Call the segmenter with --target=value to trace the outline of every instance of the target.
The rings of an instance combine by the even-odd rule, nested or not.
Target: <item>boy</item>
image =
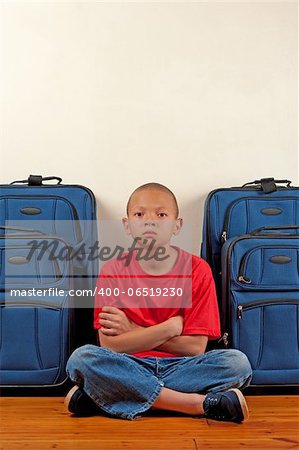
[[[94,315],[94,325],[98,330],[100,346],[86,345],[75,350],[67,363],[67,372],[75,385],[66,398],[65,403],[69,411],[77,415],[86,415],[106,412],[112,416],[133,420],[151,408],[176,411],[191,415],[200,415],[213,419],[240,423],[248,418],[248,411],[245,399],[239,389],[249,385],[252,373],[247,357],[238,350],[215,350],[205,353],[208,339],[215,339],[220,336],[218,307],[210,268],[205,261],[170,244],[172,235],[176,235],[180,232],[182,225],[175,196],[168,188],[157,183],[149,183],[136,189],[129,199],[127,206],[127,216],[122,219],[125,232],[133,237],[136,248],[124,258],[111,260],[104,265],[100,273]],[[159,281],[166,296],[155,295],[162,292],[157,289]],[[113,292],[117,295],[104,295]]]

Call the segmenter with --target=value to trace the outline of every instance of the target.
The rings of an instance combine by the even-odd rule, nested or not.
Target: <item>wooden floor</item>
[[[210,449],[225,450],[250,448],[255,450],[270,449],[299,449],[299,396],[283,396],[247,396],[250,415],[249,421],[241,425],[183,416],[157,412],[153,415],[145,416],[134,421],[130,421],[99,416],[86,418],[76,418],[71,416],[64,410],[63,397],[3,397],[0,404],[1,420],[1,450],[20,449],[40,450],[44,449],[91,450],[99,449],[116,450],[138,449],[143,450],[153,449],[158,450],[206,450]]]

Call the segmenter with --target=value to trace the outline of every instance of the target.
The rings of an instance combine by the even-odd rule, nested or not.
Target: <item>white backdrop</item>
[[[297,66],[298,60],[297,37],[297,2],[121,2],[69,2],[1,2],[1,107],[1,183],[7,183],[13,180],[26,178],[30,173],[61,176],[64,182],[87,185],[94,191],[99,205],[100,218],[117,219],[124,214],[126,201],[132,190],[140,184],[155,181],[165,184],[177,194],[183,216],[193,224],[193,250],[199,252],[204,197],[211,189],[236,185],[261,177],[289,178],[298,184],[298,156],[297,135],[298,123]]]

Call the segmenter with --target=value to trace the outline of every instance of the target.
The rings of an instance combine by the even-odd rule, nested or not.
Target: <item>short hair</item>
[[[140,186],[134,190],[132,194],[131,194],[127,203],[127,209],[126,207],[127,215],[129,215],[129,210],[130,202],[132,198],[135,193],[144,190],[156,190],[168,193],[172,198],[175,208],[176,219],[179,215],[179,210],[177,200],[174,194],[170,189],[163,185],[159,183],[154,182],[150,182]]]

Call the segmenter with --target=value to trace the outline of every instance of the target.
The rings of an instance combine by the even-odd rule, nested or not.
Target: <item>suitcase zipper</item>
[[[280,299],[270,299],[260,300],[244,303],[242,305],[238,305],[237,308],[237,316],[240,321],[243,318],[243,314],[244,310],[251,309],[260,306],[276,305],[285,304],[295,304],[299,305],[299,300],[295,299],[288,299],[282,298]]]
[[[223,341],[224,346],[227,347],[228,345],[228,334],[226,331],[217,342],[217,343],[221,343]]]
[[[227,238],[227,232],[225,231],[223,231],[221,235],[221,243],[224,244],[226,242]]]
[[[231,212],[234,207],[239,203],[245,200],[254,200],[271,201],[275,200],[279,201],[286,200],[294,200],[299,201],[298,197],[275,197],[262,196],[258,197],[244,197],[235,201],[234,201],[230,204],[226,210],[224,218],[224,222],[223,231],[221,235],[221,242],[222,244],[229,238],[228,233],[230,218]],[[247,234],[247,230],[246,233],[242,233]]]
[[[45,308],[50,309],[55,311],[59,311],[64,308],[63,307],[62,305],[61,307],[55,306],[51,305],[53,304],[43,303],[36,304],[34,303],[7,303],[4,299],[3,304],[1,301],[0,304],[0,308],[3,307],[20,307],[41,308]]]

